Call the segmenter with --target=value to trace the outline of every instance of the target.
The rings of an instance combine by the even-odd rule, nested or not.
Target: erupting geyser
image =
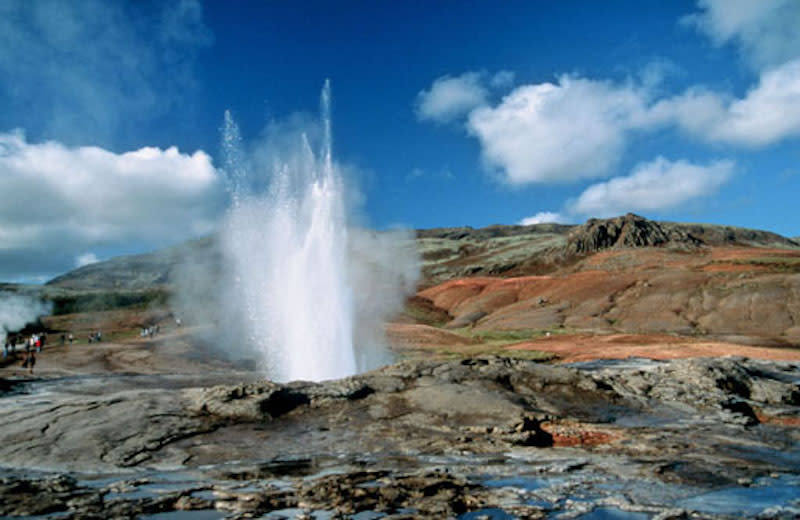
[[[316,154],[305,133],[290,148],[276,155],[267,171],[259,172],[242,148],[238,129],[230,114],[226,111],[223,132],[223,146],[226,157],[225,170],[232,203],[221,238],[230,298],[237,302],[237,320],[246,331],[241,337],[260,353],[263,367],[271,378],[282,381],[299,379],[322,380],[349,376],[365,368],[363,356],[354,346],[355,306],[352,282],[353,274],[350,241],[344,204],[344,188],[341,174],[331,154],[330,86],[326,80],[321,97],[321,144]],[[269,178],[266,187],[258,185],[265,176]]]

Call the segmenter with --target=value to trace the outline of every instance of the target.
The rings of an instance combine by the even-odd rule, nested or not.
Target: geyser
[[[321,97],[321,136],[316,153],[307,133],[303,133],[290,146],[270,155],[270,166],[261,168],[244,149],[237,127],[230,113],[226,112],[223,133],[223,147],[226,157],[225,172],[232,203],[221,235],[227,306],[235,306],[236,321],[246,334],[240,334],[259,355],[263,370],[274,380],[322,380],[348,376],[386,361],[386,357],[354,344],[355,329],[365,327],[357,322],[358,306],[352,284],[356,279],[360,291],[370,291],[371,283],[364,283],[364,272],[381,271],[381,261],[354,255],[353,237],[366,234],[348,231],[343,178],[340,169],[332,159],[330,104],[330,85],[326,80]],[[414,275],[401,274],[401,292],[413,285]],[[378,285],[396,286],[398,281],[390,279]],[[398,272],[381,273],[397,279]],[[386,293],[371,295],[377,298],[387,298]],[[370,269],[358,268],[367,261]]]

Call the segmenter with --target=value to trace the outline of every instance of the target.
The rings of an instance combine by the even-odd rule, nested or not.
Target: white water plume
[[[223,133],[223,147],[226,158],[225,172],[232,202],[220,239],[227,293],[223,299],[238,326],[246,332],[246,340],[260,355],[262,367],[275,380],[322,380],[343,377],[374,367],[388,360],[377,344],[355,346],[356,329],[373,331],[359,334],[360,338],[379,344],[374,331],[391,312],[397,312],[403,291],[413,288],[417,270],[398,271],[398,266],[376,265],[376,256],[355,255],[345,207],[345,187],[339,167],[333,162],[330,111],[330,84],[326,82],[321,95],[321,146],[316,154],[305,133],[289,148],[273,154],[268,171],[261,171],[244,151],[238,129],[230,113],[226,112]],[[392,304],[384,312],[367,311],[362,299],[373,297]],[[371,270],[389,278],[373,283],[374,275],[364,284],[364,273]],[[353,281],[360,283],[358,296],[354,292]],[[375,287],[391,287],[389,294]],[[399,255],[412,259],[415,253]],[[376,303],[376,308],[386,308],[386,304]],[[384,264],[398,260],[386,258]]]

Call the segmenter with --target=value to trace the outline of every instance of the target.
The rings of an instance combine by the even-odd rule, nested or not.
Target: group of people
[[[45,331],[41,333],[34,333],[27,337],[16,335],[11,335],[7,336],[4,344],[3,355],[4,359],[9,357],[16,358],[17,355],[16,350],[18,344],[24,345],[25,352],[22,365],[23,368],[27,368],[32,375],[36,360],[36,353],[41,351],[47,345],[47,335]]]
[[[149,327],[143,327],[140,332],[140,337],[145,337],[154,338],[160,331],[160,325],[156,324]]]
[[[46,332],[38,332],[26,337],[20,334],[11,334],[6,337],[2,354],[3,359],[11,358],[12,362],[18,358],[17,347],[21,345],[24,347],[22,367],[27,368],[30,374],[32,374],[36,363],[36,354],[42,351],[47,346],[48,337]],[[74,342],[74,335],[70,332],[69,334],[61,333],[60,340],[61,345],[66,345],[67,341],[71,344]]]

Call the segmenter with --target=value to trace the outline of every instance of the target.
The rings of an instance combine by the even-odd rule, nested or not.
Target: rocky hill
[[[105,261],[87,265],[66,273],[46,282],[45,286],[76,290],[144,290],[167,287],[174,283],[180,266],[195,259],[207,259],[219,261],[214,237],[205,237],[151,253],[118,257]]]
[[[418,232],[418,244],[422,255],[424,280],[428,285],[454,278],[479,275],[500,276],[513,276],[550,273],[578,262],[583,258],[602,251],[642,248],[660,248],[676,251],[690,251],[705,247],[734,246],[769,248],[800,248],[800,243],[770,232],[732,227],[703,224],[688,224],[650,221],[633,213],[610,219],[592,219],[579,226],[544,224],[528,226],[494,226],[478,230],[467,228],[445,228]]]
[[[587,256],[606,250],[656,247],[679,251],[686,251],[705,246],[737,246],[783,248],[800,248],[800,243],[770,232],[731,227],[702,224],[683,224],[652,221],[633,214],[609,219],[591,219],[582,225],[540,224],[528,226],[512,226],[496,225],[478,229],[467,227],[429,229],[416,231],[418,249],[422,256],[423,286],[459,277],[478,275],[505,276],[524,274],[545,274],[574,263]],[[120,257],[78,268],[48,281],[46,287],[81,291],[114,290],[140,291],[172,287],[177,282],[182,266],[188,263],[206,265],[211,276],[218,271],[220,258],[214,237],[206,237],[152,253]]]

